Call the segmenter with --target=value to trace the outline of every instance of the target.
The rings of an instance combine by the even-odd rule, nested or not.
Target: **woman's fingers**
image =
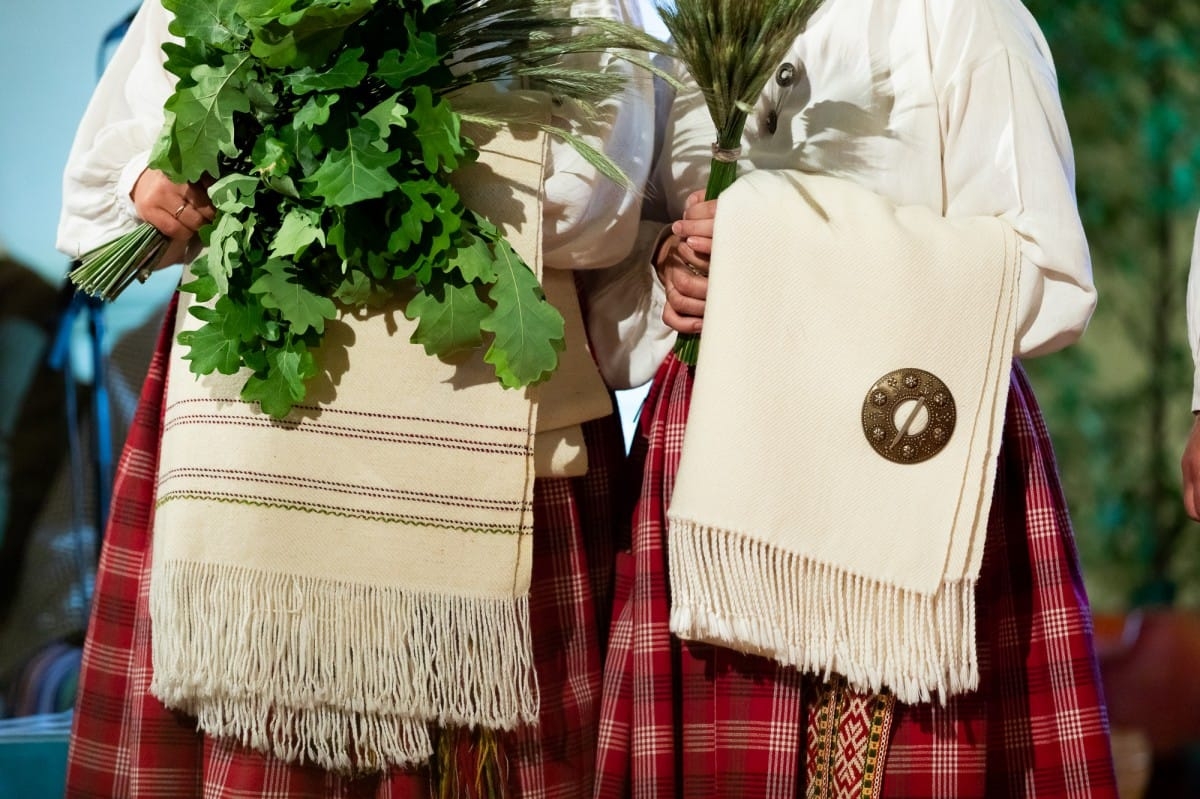
[[[664,309],[662,318],[665,324],[672,329],[680,333],[691,334],[697,334],[701,332],[702,328],[702,318],[698,317],[685,317],[680,315],[668,304]]]
[[[690,266],[692,272],[707,275],[710,263],[711,245],[711,240],[698,237],[694,237],[686,240],[680,240],[675,246],[675,256],[685,264]]]
[[[189,239],[202,227],[214,218],[215,211],[203,187],[192,184],[181,185],[173,183],[160,170],[147,169],[140,175],[133,188],[131,196],[141,218],[153,225],[166,236],[173,239]]]
[[[667,285],[667,302],[664,308],[662,317],[665,324],[680,333],[699,333],[702,327],[704,308],[704,301],[683,295],[678,288],[673,285]]]
[[[181,225],[180,236],[171,236],[173,237],[192,236],[206,221],[199,210],[184,198],[180,198],[180,203],[170,215]]]
[[[1188,515],[1194,520],[1200,521],[1200,415],[1198,415],[1191,431],[1181,459],[1181,467],[1183,482],[1182,496],[1185,509]]]
[[[693,255],[704,258],[706,261],[712,252],[712,239],[711,234],[707,235],[692,235],[684,237],[682,241],[682,246],[686,246]]]
[[[684,218],[672,223],[672,233],[687,244],[694,252],[706,255],[711,253],[717,201],[713,200],[699,203],[689,206],[684,214]]]
[[[683,218],[673,223],[668,248],[658,262],[667,302],[663,312],[663,320],[670,327],[681,333],[699,333],[702,327],[702,319],[705,311],[708,281],[707,277],[712,249],[712,238],[717,205],[717,200],[704,200],[704,191],[696,191],[687,197]]]
[[[702,318],[705,310],[708,280],[702,273],[680,260],[675,260],[664,269],[666,297],[667,302],[663,314],[663,321],[673,329],[683,333],[698,333],[702,326]]]
[[[687,265],[672,265],[671,279],[672,283],[682,296],[703,301],[707,299],[708,278],[701,270],[689,269]]]
[[[207,221],[197,209],[177,195],[173,199],[164,197],[154,207],[140,211],[142,218],[151,224],[167,237],[174,239],[190,239]],[[165,203],[174,203],[173,206]]]
[[[187,187],[183,197],[205,222],[211,221],[215,217],[216,210],[203,187],[195,184],[189,184]]]
[[[672,224],[672,232],[678,240],[676,249],[687,260],[694,265],[707,268],[707,261],[712,251],[712,220],[680,220]]]
[[[171,212],[171,216],[181,224],[183,228],[178,237],[194,235],[197,231],[214,218],[215,210],[205,190],[197,185],[191,184],[181,187],[176,184],[170,184],[174,191],[169,192],[163,200],[169,204],[174,203],[179,189],[184,190],[178,196],[178,203]]]
[[[687,204],[683,216],[684,220],[703,219],[714,219],[716,214],[718,200],[710,200]]]

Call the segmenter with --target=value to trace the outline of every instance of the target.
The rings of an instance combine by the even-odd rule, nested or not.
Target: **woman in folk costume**
[[[827,0],[808,21],[749,117],[737,158],[742,176],[715,201],[702,201],[715,139],[705,99],[694,85],[674,97],[654,178],[667,208],[641,231],[641,258],[598,277],[588,328],[613,385],[636,385],[654,376],[636,443],[646,461],[631,554],[618,563],[618,589],[606,667],[598,791],[601,797],[1113,797],[1115,786],[1087,602],[1049,439],[1019,359],[1068,346],[1083,332],[1097,298],[1073,189],[1073,159],[1050,54],[1035,22],[1018,0],[943,1]],[[701,332],[698,363],[689,369],[671,352],[675,334]]]
[[[198,380],[181,365],[176,333],[190,324],[183,294],[166,319],[117,477],[114,506],[99,569],[69,757],[68,795],[75,797],[217,797],[428,796],[435,775],[457,774],[464,792],[476,790],[478,763],[502,767],[494,791],[529,797],[582,797],[592,794],[602,654],[611,593],[613,537],[621,522],[612,488],[624,451],[609,395],[588,352],[571,270],[603,267],[626,256],[640,212],[640,194],[607,181],[572,148],[534,137],[534,145],[498,136],[480,158],[494,173],[476,172],[461,189],[480,209],[527,220],[505,231],[530,265],[544,265],[543,287],[565,318],[567,347],[554,378],[535,393],[502,390],[479,357],[451,367],[407,342],[412,327],[400,312],[330,323],[326,339],[348,362],[333,386],[322,386],[280,426],[262,418],[221,375]],[[170,14],[153,1],[142,6],[88,107],[67,166],[59,247],[74,257],[147,219],[171,237],[182,254],[214,211],[202,185],[176,185],[146,166],[173,83],[163,64]],[[649,80],[639,75],[602,107],[604,118],[575,129],[640,184],[649,170],[652,117]],[[576,12],[636,22],[635,6],[621,0],[575,3]],[[635,72],[625,61],[597,53],[594,69]]]

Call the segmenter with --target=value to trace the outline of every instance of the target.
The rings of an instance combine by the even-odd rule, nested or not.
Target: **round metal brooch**
[[[879,379],[868,392],[863,404],[862,417],[863,430],[868,442],[879,455],[895,463],[914,464],[928,460],[944,449],[952,436],[956,422],[956,407],[952,394],[944,383],[934,375],[921,369],[907,368],[890,372]]]

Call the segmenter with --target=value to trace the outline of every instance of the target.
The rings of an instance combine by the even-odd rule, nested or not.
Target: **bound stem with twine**
[[[679,57],[704,95],[717,132],[705,200],[715,199],[736,180],[743,132],[749,114],[775,70],[823,0],[670,0],[657,3],[657,10],[671,36]],[[684,364],[695,365],[699,350],[699,334],[679,334],[674,352]]]

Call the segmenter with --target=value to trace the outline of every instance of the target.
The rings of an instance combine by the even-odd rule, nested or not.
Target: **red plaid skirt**
[[[432,796],[426,772],[394,772],[378,777],[347,779],[310,766],[292,766],[230,742],[199,735],[191,718],[166,710],[149,692],[151,673],[148,593],[154,489],[161,427],[165,369],[173,314],[168,314],[117,473],[111,519],[104,543],[85,648],[68,763],[67,799],[166,799],[366,797],[385,799]],[[619,425],[614,417],[585,425],[591,468],[584,478],[540,480],[535,485],[531,623],[541,695],[540,726],[505,736],[513,796],[588,798],[592,792],[598,721],[602,635],[608,622],[617,514],[611,489],[624,456]]]
[[[1116,797],[1106,717],[1093,647],[1090,614],[1048,435],[1028,383],[1019,366],[1013,372],[1003,444],[978,591],[978,642],[981,690],[940,704],[895,705],[883,729],[877,783],[864,792],[860,774],[842,774],[806,754],[806,742],[820,738],[818,706],[828,691],[775,662],[717,647],[682,642],[668,632],[669,597],[665,513],[679,462],[692,382],[689,370],[672,357],[661,367],[644,408],[636,454],[645,461],[641,497],[635,514],[632,553],[619,556],[614,621],[606,664],[597,781],[597,797],[714,797],[883,796],[910,799],[993,797]],[[869,728],[858,722],[841,728],[841,745],[865,750]]]

